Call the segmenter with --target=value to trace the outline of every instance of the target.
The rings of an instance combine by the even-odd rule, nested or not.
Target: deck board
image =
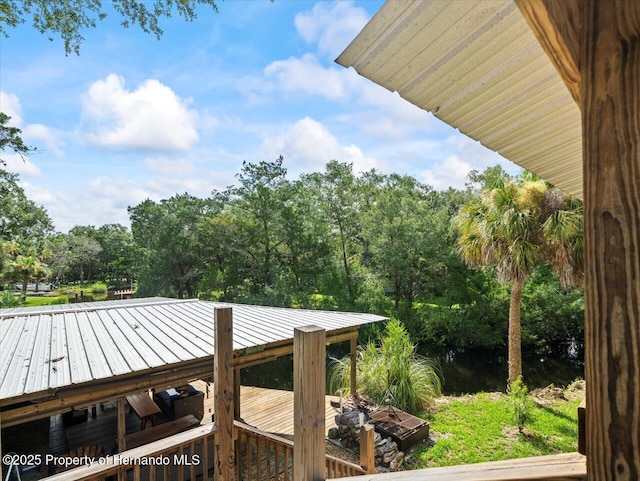
[[[240,398],[241,402],[241,418],[248,424],[264,431],[288,437],[294,436],[293,404],[293,392],[289,391],[269,389],[249,386],[241,386]],[[330,405],[330,396],[325,396],[325,431],[334,426],[334,417],[338,410]],[[204,405],[205,405],[203,422],[209,422],[213,413],[213,392],[212,385],[210,385],[208,398],[205,393]],[[199,390],[206,393],[206,384],[203,380],[190,383]]]

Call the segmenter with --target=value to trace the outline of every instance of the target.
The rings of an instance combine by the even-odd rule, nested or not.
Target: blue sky
[[[25,142],[42,150],[26,163],[12,155],[4,155],[9,170],[18,172],[28,196],[46,208],[58,231],[65,232],[75,225],[129,224],[127,208],[149,198],[157,201],[185,191],[202,198],[233,183],[243,161],[273,160],[282,154],[291,179],[303,172],[321,171],[330,159],[353,163],[356,173],[374,168],[384,173],[408,174],[438,189],[463,186],[467,172],[499,163],[513,171],[515,166],[388,91],[333,62],[382,4],[378,1],[318,2],[300,0],[254,1],[220,1],[218,14],[200,7],[198,19],[190,24],[175,16],[160,23],[165,33],[160,40],[134,26],[125,30],[114,13],[94,29],[86,31],[79,55],[65,56],[61,40],[50,41],[27,23],[9,31],[9,38],[0,38],[0,109],[12,117],[13,124],[22,129]]]

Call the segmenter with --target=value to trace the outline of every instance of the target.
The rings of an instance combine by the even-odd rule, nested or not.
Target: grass
[[[430,419],[432,446],[421,444],[413,454],[408,462],[411,469],[457,465],[577,451],[577,439],[578,435],[577,410],[583,393],[577,393],[567,397],[572,400],[548,399],[533,403],[531,411],[532,419],[524,426],[523,434],[519,432],[513,421],[513,410],[506,395],[499,393],[480,393],[475,395],[456,398],[441,398],[434,413]]]
[[[68,296],[65,295],[55,296],[56,297],[48,296],[43,296],[37,297],[31,296],[27,296],[23,305],[27,307],[34,306],[40,306],[56,304],[64,304],[68,303]]]

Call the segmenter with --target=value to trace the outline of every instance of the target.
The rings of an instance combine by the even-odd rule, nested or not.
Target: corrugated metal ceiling
[[[513,162],[537,174],[570,194],[582,197],[582,148],[580,111],[560,77],[512,0],[451,1],[445,0],[394,1],[387,1],[336,61],[346,67],[354,67],[359,74],[392,91],[397,91],[403,98],[425,110]]]
[[[198,301],[154,298],[29,308],[0,309],[0,400],[25,394],[44,392],[48,390],[210,356],[214,352],[213,339],[214,307],[229,306],[233,308],[234,326],[233,349],[250,348],[292,339],[294,328],[314,324],[329,332],[387,319],[379,315],[279,308]]]

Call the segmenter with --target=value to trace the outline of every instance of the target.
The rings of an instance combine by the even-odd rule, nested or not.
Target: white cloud
[[[34,141],[39,145],[44,144],[44,150],[51,152],[58,157],[64,157],[64,152],[62,148],[66,143],[61,138],[63,134],[55,129],[50,128],[43,124],[30,124],[25,127],[23,131],[25,140],[27,138]],[[39,151],[43,149],[38,146]]]
[[[49,215],[53,221],[57,231],[67,232],[76,225],[91,225],[98,226],[109,223],[118,223],[129,226],[129,219],[127,207],[136,205],[148,198],[159,200],[140,186],[133,180],[122,177],[99,177],[71,190],[54,190],[29,184],[24,184],[25,191],[30,199],[45,206]]]
[[[18,97],[14,94],[10,94],[0,91],[0,110],[11,118],[8,124],[21,129],[21,137],[27,146],[32,147],[32,144],[38,144],[38,150],[42,150],[40,146],[43,142],[45,150],[53,152],[56,156],[60,157],[64,155],[62,148],[64,143],[61,139],[62,133],[43,124],[24,124],[23,111]],[[31,167],[27,167],[25,172],[24,167],[15,166],[21,170],[13,170],[17,172],[27,175],[39,175],[39,171],[35,174],[33,163]]]
[[[515,174],[521,169],[517,166],[496,153],[486,148],[479,143],[463,135],[456,135],[432,144],[429,154],[434,160],[431,168],[422,171],[422,181],[438,190],[444,190],[450,187],[459,189],[464,188],[468,173],[474,169],[482,171],[491,166],[499,164],[510,174]],[[441,161],[435,161],[436,156],[441,159],[445,158]]]
[[[331,99],[337,99],[345,96],[347,86],[344,72],[333,68],[324,68],[313,54],[306,54],[301,58],[292,58],[272,62],[264,70],[264,77],[267,83],[261,85],[261,89],[268,91],[281,91],[289,93],[299,93],[309,95],[316,95]]]
[[[14,94],[10,94],[2,91],[0,91],[0,110],[12,119],[9,120],[9,125],[20,128],[22,125],[23,120],[22,117],[22,108],[20,104],[19,98]]]
[[[316,3],[311,11],[298,13],[295,18],[295,25],[298,32],[307,43],[317,44],[319,54],[335,59],[360,31],[368,20],[368,15],[363,9],[354,7],[351,1],[346,2]]]
[[[124,78],[111,73],[105,79],[93,83],[83,99],[84,138],[91,143],[100,146],[118,148],[137,148],[164,151],[184,151],[190,148],[199,138],[196,126],[198,115],[196,111],[188,108],[189,102],[178,97],[169,87],[154,79],[148,79],[133,90],[126,90]]]
[[[198,197],[208,197],[214,187],[215,175],[206,165],[185,159],[155,158],[145,160],[143,165],[149,173],[148,180],[145,185],[146,190],[153,193],[156,198],[168,198],[185,192]]]
[[[27,158],[23,158],[17,154],[3,154],[2,159],[6,164],[5,169],[10,172],[16,173],[21,176],[34,177],[40,177],[42,174],[39,168]]]
[[[266,137],[263,144],[266,158],[275,158],[281,154],[285,155],[285,160],[291,174],[295,175],[304,172],[323,170],[326,163],[332,160],[353,163],[353,168],[356,173],[367,171],[378,166],[378,161],[371,157],[365,156],[361,149],[355,145],[341,145],[338,140],[324,125],[309,117],[305,117],[292,125],[281,135]]]

